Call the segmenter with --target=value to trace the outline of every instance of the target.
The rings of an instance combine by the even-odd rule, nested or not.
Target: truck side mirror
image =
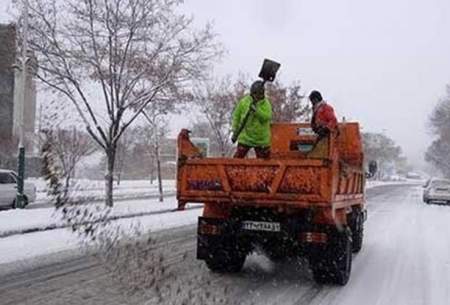
[[[368,172],[366,173],[366,177],[368,178],[372,178],[376,174],[378,170],[378,166],[377,161],[373,160],[369,162],[368,168]]]

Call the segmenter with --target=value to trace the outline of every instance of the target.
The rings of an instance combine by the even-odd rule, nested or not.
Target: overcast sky
[[[334,105],[338,115],[360,121],[366,131],[384,131],[401,145],[409,158],[415,162],[423,160],[423,153],[431,139],[426,130],[426,123],[430,110],[444,92],[446,83],[450,83],[450,0],[379,0],[375,1],[355,0],[235,0],[219,1],[185,0],[186,9],[194,15],[199,23],[212,19],[221,39],[229,51],[223,63],[218,68],[219,73],[236,73],[241,70],[256,76],[263,58],[267,57],[275,59],[282,63],[280,76],[283,81],[301,80],[305,90],[319,89],[330,103]]]
[[[236,74],[240,71],[256,76],[264,57],[275,59],[282,63],[280,78],[286,82],[300,79],[306,92],[318,88],[335,109],[339,116],[359,121],[366,131],[384,132],[400,144],[412,162],[422,162],[424,152],[431,139],[426,130],[427,118],[433,106],[445,91],[445,85],[450,82],[450,0],[379,0],[375,1],[351,0],[186,0],[183,9],[194,16],[199,25],[211,20],[220,39],[228,50],[223,62],[216,67],[217,74]],[[5,8],[0,10],[0,20],[6,21]],[[0,0],[5,5],[9,0]]]

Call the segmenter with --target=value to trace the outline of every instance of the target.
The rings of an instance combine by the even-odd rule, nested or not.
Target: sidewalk
[[[2,211],[0,214],[0,239],[12,235],[41,231],[50,230],[67,227],[67,223],[63,221],[61,212],[56,210],[52,207],[47,208],[15,210]],[[158,199],[148,199],[117,201],[111,210],[108,219],[113,220],[143,216],[174,211],[177,209],[177,202],[175,196],[167,196],[163,202],[159,202]],[[92,203],[92,209],[98,207],[105,210],[104,203]]]
[[[120,185],[114,185],[114,200],[139,199],[159,196],[158,185],[156,181],[152,184],[146,180],[123,180]],[[97,180],[77,179],[72,182],[70,189],[71,197],[75,199],[87,199],[90,201],[100,201],[105,200],[105,182],[102,180]],[[47,183],[42,179],[30,179],[26,181],[33,183],[36,187],[36,201],[32,203],[29,206],[35,208],[43,206],[47,206],[50,199],[47,194]],[[175,193],[176,181],[174,180],[163,180],[163,187],[164,193],[169,195]]]
[[[57,214],[53,215],[54,209],[37,209],[33,210],[21,210],[12,212],[20,212],[21,217],[9,215],[8,225],[3,223],[8,217],[4,216],[0,213],[1,232],[11,231],[13,229],[20,230],[33,228],[42,228],[43,230],[25,234],[16,234],[0,238],[0,268],[10,269],[25,264],[30,264],[31,260],[36,260],[40,261],[45,260],[47,256],[69,250],[74,251],[80,248],[80,238],[70,230],[65,228],[59,228],[48,230],[44,230],[44,227],[48,226],[48,221],[57,224],[63,225]],[[162,230],[189,225],[195,224],[202,212],[201,205],[191,205],[189,209],[175,212],[165,211],[168,207],[173,210],[176,206],[177,202],[175,197],[170,197],[162,204],[157,201],[146,201],[141,203],[123,204],[118,204],[113,209],[111,215],[124,217],[111,222],[111,226],[127,230],[129,227],[131,231],[137,224],[141,233],[156,232]],[[139,211],[153,213],[153,214],[129,218],[125,218]],[[37,210],[40,214],[34,214]],[[17,222],[21,218],[25,220]]]

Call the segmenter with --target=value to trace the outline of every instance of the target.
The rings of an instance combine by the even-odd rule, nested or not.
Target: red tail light
[[[301,232],[299,238],[302,242],[313,243],[327,243],[327,235],[326,233],[310,232]]]
[[[220,235],[221,231],[219,226],[210,224],[202,223],[199,228],[199,233],[202,235]]]

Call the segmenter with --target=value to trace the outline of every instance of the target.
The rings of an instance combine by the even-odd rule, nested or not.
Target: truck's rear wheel
[[[326,247],[325,251],[319,252],[316,257],[312,257],[310,261],[314,279],[317,283],[324,284],[330,284],[345,285],[348,281],[351,273],[352,257],[352,249],[351,234],[348,229],[342,232],[337,232],[330,242]]]
[[[271,261],[276,262],[280,262],[286,260],[287,257],[286,254],[283,253],[279,251],[269,251],[271,252],[267,252],[267,255]]]
[[[352,216],[350,220],[350,227],[352,235],[352,252],[354,253],[358,253],[362,248],[363,241],[364,221],[364,216],[362,212],[358,209],[352,213]]]
[[[229,247],[231,248],[220,248],[213,252],[205,258],[205,262],[207,266],[211,271],[218,272],[239,272],[242,268],[245,262],[246,254],[239,251],[239,249]]]

